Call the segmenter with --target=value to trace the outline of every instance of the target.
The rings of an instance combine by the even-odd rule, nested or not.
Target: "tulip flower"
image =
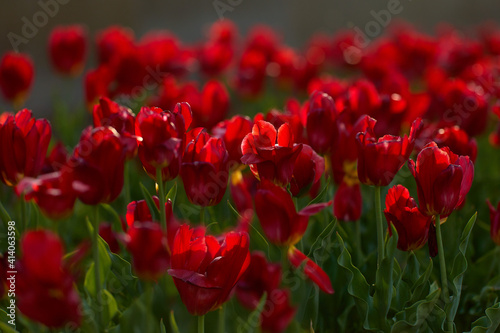
[[[302,144],[293,145],[293,135],[289,126],[286,122],[276,131],[273,125],[267,122],[260,120],[252,127],[252,133],[247,134],[242,142],[242,147],[243,156],[241,160],[243,164],[250,165],[251,170],[257,178],[261,180],[266,179],[273,181],[277,184],[282,185],[286,185],[291,181],[295,162],[302,148]]]
[[[175,178],[179,172],[185,143],[184,138],[186,130],[191,123],[191,111],[188,103],[177,104],[173,112],[167,111],[157,108],[142,107],[136,118],[135,127],[135,132],[138,137],[139,147],[138,154],[146,172],[149,176],[158,181],[157,176],[157,169],[161,169],[161,180],[164,182]]]
[[[239,63],[237,77],[235,84],[237,91],[242,95],[252,97],[257,96],[262,90],[265,81],[267,62],[266,55],[262,52],[258,50],[249,50],[244,52]]]
[[[93,109],[93,119],[94,127],[109,126],[114,128],[119,134],[124,147],[125,147],[127,159],[131,159],[136,155],[138,146],[137,142],[137,138],[135,135],[135,117],[131,110],[112,101],[108,97],[103,97],[99,100],[99,104],[96,104]]]
[[[63,245],[58,236],[49,231],[40,230],[36,231],[30,231],[24,234],[20,242],[22,257],[16,264],[17,275],[16,284],[16,304],[20,312],[27,317],[50,328],[57,328],[66,325],[79,326],[82,316],[80,299],[77,290],[74,286],[75,281],[63,263]]]
[[[334,292],[330,279],[326,273],[313,261],[293,246],[291,246],[288,251],[287,255],[290,262],[295,268],[304,267],[304,272],[306,276],[310,279],[324,292],[329,294],[333,294]]]
[[[212,132],[215,137],[223,139],[229,155],[229,160],[230,166],[241,164],[241,157],[243,156],[241,148],[241,144],[245,136],[252,131],[252,127],[253,123],[251,119],[245,116],[237,115],[230,119],[222,121],[212,128]]]
[[[409,160],[409,167],[415,179],[417,184],[419,204],[420,209],[428,215],[440,215],[445,218],[455,209],[461,205],[472,184],[474,173],[474,165],[468,156],[458,156],[452,152],[448,147],[439,148],[435,142],[430,142],[420,152],[417,157],[416,162]]]
[[[12,102],[15,107],[19,107],[23,104],[29,93],[33,83],[34,75],[34,66],[30,57],[24,54],[12,52],[8,52],[0,59],[0,89],[5,98],[9,101]]]
[[[332,98],[328,95],[322,92],[317,91],[312,94],[309,100],[309,106],[307,116],[307,124],[306,128],[309,142],[312,148],[320,154],[324,154],[328,152],[332,149],[332,144],[335,137],[335,122],[338,112]]]
[[[310,146],[303,144],[303,147],[298,156],[295,162],[292,179],[290,185],[290,190],[293,196],[300,196],[307,192],[314,184],[318,183],[325,170],[325,160],[315,152]]]
[[[95,205],[101,203],[108,203],[114,201],[118,196],[123,188],[124,176],[125,151],[119,135],[112,127],[100,127],[93,129],[89,127],[85,130],[68,163],[73,171],[73,189],[77,194],[79,199],[84,203],[90,205]]]
[[[205,235],[205,228],[192,229],[187,225],[182,225],[175,236],[171,259],[171,268],[167,271],[173,278],[176,287],[184,304],[189,312],[194,315],[203,316],[208,312],[214,310],[227,301],[233,288],[246,270],[250,263],[249,238],[247,233],[239,232],[228,232],[219,240],[212,236]]]
[[[120,252],[120,248],[118,240],[118,236],[117,232],[113,231],[112,224],[108,222],[104,222],[99,224],[99,236],[102,237],[104,241],[108,244],[110,251],[114,253],[118,253]]]
[[[77,25],[71,26],[59,26],[53,29],[49,37],[49,53],[52,64],[55,69],[62,74],[73,76],[78,75],[83,69],[87,51],[87,36],[84,27]]]
[[[396,185],[389,190],[385,200],[386,207],[384,213],[389,226],[389,234],[392,235],[391,224],[396,228],[398,235],[398,241],[397,248],[403,251],[410,251],[417,250],[424,246],[427,241],[428,237],[431,218],[420,211],[415,201],[410,195],[408,189],[401,185]]]
[[[187,144],[186,150],[184,154],[181,172],[181,176],[188,199],[193,203],[204,207],[218,204],[226,191],[228,179],[228,154],[222,139],[212,138],[204,130],[196,129],[190,132],[199,132],[195,139]]]
[[[231,173],[230,182],[230,193],[234,203],[237,211],[242,214],[246,211],[253,211],[253,198],[255,194],[258,181],[251,173],[247,173],[243,174],[240,170],[236,170]]]
[[[289,193],[284,189],[267,180],[263,180],[255,196],[255,201],[256,213],[259,219],[265,235],[273,243],[279,245],[290,246],[296,244],[302,237],[307,229],[309,218],[331,204],[332,202],[315,204],[309,206],[297,213],[292,199]]]
[[[133,31],[119,26],[111,26],[99,33],[96,38],[96,42],[99,64],[110,64],[115,61],[115,58],[119,57],[133,47],[134,39]]]
[[[500,201],[495,210],[495,208],[488,199],[487,201],[488,207],[489,207],[490,217],[491,226],[490,227],[490,234],[493,241],[498,245],[500,245]]]
[[[342,181],[337,190],[334,197],[333,204],[333,211],[335,218],[336,218],[342,221],[357,221],[361,217],[362,209],[362,200],[360,186],[358,182],[354,182]]]
[[[293,134],[294,142],[299,143],[303,143],[307,142],[304,133],[305,113],[307,110],[307,100],[302,108],[297,101],[291,100],[285,105],[284,112],[276,109],[271,109],[268,113],[264,115],[260,113],[254,117],[254,123],[258,122],[259,120],[263,120],[272,124],[276,128],[280,128],[285,122],[289,125]]]
[[[15,115],[9,114],[3,114],[0,121],[0,140],[2,147],[0,154],[0,178],[3,183],[9,186],[14,186],[24,177],[35,177],[41,172],[47,151],[51,136],[51,128],[49,122],[44,119],[34,119],[30,110],[24,109],[19,111]]]
[[[212,80],[207,82],[203,88],[201,94],[201,109],[193,109],[193,127],[203,127],[210,129],[224,119],[229,109],[229,95],[224,85],[218,81]]]
[[[402,138],[398,136],[386,135],[376,140],[374,136],[372,127],[363,133],[358,133],[357,137],[358,155],[357,173],[360,181],[365,184],[379,186],[387,186],[393,179],[399,170],[408,159],[413,150],[416,137],[421,128],[421,120],[417,119],[413,123],[411,128],[409,137],[406,135]],[[375,126],[375,121],[370,124]]]
[[[43,174],[45,174],[61,170],[61,169],[66,163],[69,157],[68,152],[66,148],[61,141],[58,141],[52,148],[46,157],[41,172]]]
[[[277,333],[285,331],[292,321],[297,311],[297,307],[291,306],[291,294],[289,289],[273,289],[267,299],[260,317],[261,323],[261,328],[263,332],[268,332]]]
[[[113,75],[112,71],[109,67],[105,66],[100,66],[95,69],[88,71],[84,76],[84,84],[85,98],[87,109],[92,112],[94,105],[99,102],[99,99],[110,95],[109,88],[111,84]]]
[[[474,138],[470,138],[468,134],[457,126],[447,127],[439,129],[434,137],[434,141],[440,148],[447,147],[456,154],[465,156],[469,156],[473,163],[475,162],[477,154],[477,143]]]

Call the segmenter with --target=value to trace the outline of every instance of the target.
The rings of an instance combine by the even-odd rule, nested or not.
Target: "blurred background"
[[[90,36],[108,26],[117,24],[129,27],[134,30],[137,38],[153,29],[167,29],[174,33],[185,43],[195,43],[203,38],[204,32],[211,23],[222,18],[229,19],[235,22],[239,28],[241,34],[245,34],[255,23],[264,23],[276,29],[282,36],[284,42],[293,47],[302,47],[313,33],[321,31],[330,34],[343,29],[363,28],[366,24],[374,19],[372,12],[387,9],[389,4],[398,5],[398,14],[392,15],[391,21],[402,20],[409,22],[421,30],[431,34],[440,23],[449,23],[467,33],[480,24],[489,21],[500,22],[500,2],[491,0],[476,1],[460,0],[443,0],[439,1],[425,0],[357,0],[349,1],[327,0],[308,1],[302,0],[277,0],[273,1],[257,0],[214,0],[196,1],[192,0],[178,1],[154,0],[145,1],[133,0],[39,0],[26,0],[0,1],[0,26],[2,34],[0,41],[0,54],[12,49],[9,32],[22,36],[22,30],[26,21],[33,22],[34,16],[50,3],[58,3],[57,11],[26,43],[20,44],[19,51],[29,53],[35,61],[36,74],[34,86],[26,105],[34,111],[35,115],[45,115],[51,113],[53,93],[64,94],[73,94],[68,99],[82,103],[82,89],[73,88],[76,83],[81,84],[81,80],[69,82],[53,74],[48,60],[46,43],[52,27],[63,24],[81,23],[87,26]],[[91,43],[86,69],[95,66],[95,50]],[[2,111],[12,108],[3,99],[0,104]]]

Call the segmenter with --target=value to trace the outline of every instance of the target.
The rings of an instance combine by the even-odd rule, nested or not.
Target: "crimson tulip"
[[[229,162],[231,166],[236,165],[241,163],[242,151],[241,144],[245,136],[252,131],[252,127],[253,123],[251,119],[245,116],[237,115],[230,119],[222,121],[212,128],[212,132],[215,137],[223,139],[229,155]]]
[[[133,47],[134,41],[134,35],[132,30],[117,26],[111,26],[100,32],[99,33],[96,38],[96,42],[98,58],[100,64],[110,64],[115,61],[115,57],[119,57]]]
[[[49,53],[52,64],[55,69],[62,74],[73,76],[80,74],[84,67],[87,50],[87,35],[83,26],[77,25],[70,26],[58,26],[51,31],[48,44],[49,48]]]
[[[239,63],[237,76],[235,84],[237,91],[242,95],[252,97],[257,96],[262,90],[265,81],[267,62],[266,55],[262,52],[258,50],[253,50],[251,49],[244,52]]]
[[[286,185],[291,181],[295,162],[302,149],[302,144],[293,144],[293,135],[290,126],[286,123],[281,126],[277,132],[273,125],[267,122],[260,120],[252,127],[252,133],[247,134],[243,140],[241,145],[243,156],[241,159],[242,163],[248,165],[256,177],[261,180],[267,179],[281,185]]]
[[[448,216],[451,212],[462,204],[472,184],[474,173],[474,165],[468,156],[459,156],[455,154],[447,147],[439,148],[435,142],[430,142],[420,151],[415,162],[411,159],[408,164],[417,184],[419,204],[420,209],[428,215],[441,215],[443,218]]]
[[[417,119],[412,124],[409,137],[406,135],[402,138],[398,136],[386,135],[376,140],[373,133],[373,127],[369,127],[367,131],[363,133],[358,133],[357,137],[358,155],[357,173],[360,181],[365,184],[379,186],[387,186],[393,179],[399,170],[408,159],[413,150],[415,143],[415,139],[422,127],[421,120]],[[375,121],[370,124],[374,125]]]
[[[118,233],[113,230],[112,225],[111,223],[107,222],[102,222],[99,226],[99,236],[103,238],[104,241],[108,244],[110,251],[114,253],[118,253],[120,252],[120,248],[118,240]]]
[[[429,229],[431,221],[431,217],[424,214],[420,211],[415,201],[410,195],[408,189],[401,185],[397,185],[389,189],[385,202],[386,207],[384,211],[389,227],[389,234],[392,235],[391,223],[398,232],[398,241],[397,248],[403,251],[410,251],[417,250],[424,246],[428,239]]]
[[[218,204],[226,191],[228,179],[228,154],[222,139],[210,137],[204,129],[195,129],[190,132],[198,133],[195,138],[188,143],[184,154],[181,172],[181,176],[188,199],[193,203],[204,207]]]
[[[120,138],[126,151],[126,155],[129,160],[136,155],[138,146],[137,142],[137,138],[135,135],[135,117],[131,110],[112,101],[106,97],[101,97],[98,104],[96,104],[93,109],[93,119],[94,127],[108,126],[112,127],[120,134]]]
[[[87,109],[92,112],[94,105],[99,102],[99,99],[110,95],[109,89],[112,79],[113,74],[111,69],[107,66],[100,66],[93,70],[89,70],[84,76],[84,82],[85,98]]]
[[[50,328],[57,328],[67,324],[78,327],[82,317],[80,299],[77,290],[74,285],[75,281],[63,263],[63,245],[58,236],[49,231],[39,230],[25,233],[20,242],[22,257],[16,264],[17,275],[16,284],[16,304],[20,312],[27,317]]]
[[[450,150],[459,155],[466,155],[470,157],[473,163],[475,162],[477,154],[477,143],[474,138],[470,138],[468,134],[457,126],[447,127],[439,129],[434,137],[434,141],[440,148],[444,147],[448,147]]]
[[[84,203],[90,205],[95,205],[101,203],[108,203],[114,201],[118,196],[123,188],[124,176],[125,151],[119,135],[113,127],[100,127],[93,129],[89,127],[85,130],[68,163],[73,172],[73,189],[77,194],[79,199]]]
[[[309,218],[331,204],[331,202],[310,205],[297,213],[292,199],[289,193],[284,189],[267,180],[263,180],[260,185],[255,196],[255,203],[256,213],[259,219],[265,235],[273,244],[289,246],[296,244],[302,237],[307,229]]]
[[[488,199],[487,201],[488,207],[489,207],[490,217],[490,224],[491,222],[490,230],[490,234],[493,241],[498,245],[500,245],[500,201],[495,210],[495,208]]]
[[[303,147],[298,156],[295,162],[292,179],[290,185],[290,190],[293,196],[300,196],[307,192],[313,185],[318,183],[325,170],[325,160],[315,152],[309,145],[303,144]]]
[[[185,103],[177,104],[173,112],[167,111],[154,107],[142,107],[136,118],[135,125],[135,132],[138,137],[139,147],[138,154],[145,170],[149,176],[156,180],[156,173],[157,169],[161,169],[162,180],[167,181],[175,178],[179,172],[185,143],[184,139],[186,130],[191,123],[192,119],[190,106]]]
[[[246,211],[253,211],[253,198],[255,194],[258,181],[251,173],[247,173],[243,174],[240,170],[236,170],[231,173],[230,182],[230,193],[234,203],[237,211],[242,214]]]
[[[224,119],[229,109],[229,95],[225,87],[221,82],[214,80],[210,80],[204,86],[201,93],[201,109],[193,109],[193,126],[198,127],[205,127],[210,129]]]
[[[47,151],[51,136],[51,128],[49,122],[44,119],[36,119],[32,117],[31,111],[27,109],[19,110],[15,115],[9,114],[5,114],[1,117],[0,124],[0,141],[2,144],[2,148],[0,152],[0,178],[2,182],[9,186],[14,186],[24,177],[35,177],[41,172]]]
[[[21,106],[24,102],[31,89],[34,78],[34,66],[30,57],[25,54],[12,52],[8,52],[0,59],[0,89],[5,98],[9,101],[13,103],[14,106]]]
[[[58,141],[52,148],[46,157],[41,172],[43,174],[52,173],[50,172],[59,171],[65,165],[67,161],[69,156],[68,152],[66,148],[61,141]]]
[[[249,235],[244,232],[228,232],[219,240],[212,236],[205,235],[205,228],[192,229],[187,225],[182,225],[175,236],[171,259],[171,268],[167,272],[172,276],[177,289],[183,302],[191,314],[201,316],[219,307],[227,301],[233,288],[246,270],[250,263],[249,242]]]
[[[309,143],[314,150],[321,154],[329,152],[332,147],[333,140],[335,137],[335,123],[338,112],[332,98],[325,93],[317,91],[310,96],[307,117],[307,122],[306,126]]]
[[[336,219],[343,221],[357,221],[361,217],[362,209],[362,199],[360,187],[359,182],[342,181],[337,190],[334,197],[333,204],[333,212]]]
[[[329,294],[333,294],[334,292],[330,279],[324,270],[320,268],[317,264],[293,246],[291,246],[288,251],[287,255],[290,262],[295,268],[304,267],[304,272],[306,276],[310,279],[324,292]]]

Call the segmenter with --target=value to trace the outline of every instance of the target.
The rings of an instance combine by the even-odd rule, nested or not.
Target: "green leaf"
[[[16,333],[18,332],[12,325],[8,324],[8,321],[13,320],[8,316],[7,312],[2,309],[0,309],[0,332],[9,333]]]
[[[464,275],[467,269],[467,261],[466,254],[469,238],[475,222],[477,217],[477,211],[470,219],[462,233],[462,235],[460,239],[459,252],[455,257],[453,264],[452,269],[449,275],[449,280],[451,280],[450,289],[452,293],[452,299],[450,303],[446,306],[446,311],[448,315],[450,321],[454,321],[458,308],[460,301],[461,294],[462,288],[462,284]]]
[[[108,213],[110,213],[113,218],[112,221],[113,230],[121,232],[122,230],[122,223],[119,214],[108,204],[100,204],[100,206],[104,208]]]
[[[310,206],[310,205],[322,202],[326,194],[331,182],[331,179],[328,179],[327,183],[318,195],[306,205],[306,207]]]
[[[429,294],[426,298],[415,303],[411,306],[398,313],[396,317],[402,317],[403,319],[396,322],[391,328],[391,332],[419,332],[422,330],[422,326],[426,324],[426,320],[429,318],[439,299],[440,293],[440,289],[437,289]]]
[[[500,331],[500,302],[497,302],[496,304],[486,310],[485,313],[486,315],[478,319],[472,323],[472,329],[469,333],[492,333]]]
[[[109,253],[109,248],[106,242],[101,238],[103,237],[98,236],[98,248],[99,266],[99,270],[100,280],[101,284],[105,284],[106,278],[111,266],[111,259]],[[92,263],[87,271],[84,282],[84,286],[87,291],[94,297],[96,297],[96,285],[94,269],[95,269],[95,263]],[[93,226],[87,218],[87,226],[91,235],[93,232]]]
[[[171,328],[174,333],[180,333],[178,326],[175,319],[174,312],[175,311],[171,310],[170,315],[170,324]],[[162,326],[162,333],[166,330],[165,329],[163,325]]]
[[[174,206],[177,193],[177,182],[174,182],[173,186],[171,187],[166,196],[165,200],[167,201],[169,198],[172,202],[172,206],[173,204]]]
[[[324,239],[330,239],[333,232],[334,231],[337,224],[337,219],[333,219],[318,236],[313,243],[310,248],[310,250],[307,256],[310,257],[311,255],[315,250],[316,244],[321,244]]]
[[[104,289],[103,291],[102,289],[101,302],[102,309],[101,311],[103,323],[105,324],[105,327],[107,327],[114,317],[116,315],[119,313],[118,308],[117,302],[113,296],[108,290]]]
[[[430,277],[433,270],[433,263],[432,259],[429,259],[429,264],[428,264],[426,269],[422,275],[418,278],[411,288],[412,294],[411,298],[409,302],[414,303],[421,299],[427,291],[428,283]]]
[[[157,332],[158,327],[154,323],[156,322],[153,316],[149,310],[145,307],[142,301],[138,299],[126,310],[123,313],[120,319],[120,323],[117,332],[124,333],[134,333],[153,332]],[[155,328],[152,327],[154,324]]]
[[[159,209],[154,202],[152,195],[142,183],[139,183],[141,190],[143,196],[146,202],[150,212],[154,221],[159,221],[160,212]]]

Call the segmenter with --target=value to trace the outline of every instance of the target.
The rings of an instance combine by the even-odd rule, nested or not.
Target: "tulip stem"
[[[204,333],[204,321],[205,317],[203,314],[202,316],[198,316],[198,333]]]
[[[200,222],[203,226],[205,223],[205,206],[202,206],[200,209]]]
[[[99,264],[99,206],[97,205],[92,208],[94,208],[93,229],[92,242],[94,262],[94,272],[96,292],[96,302],[97,300],[96,309],[100,303],[101,286]],[[100,324],[100,310],[94,311],[96,324],[99,332]]]
[[[447,276],[446,267],[445,256],[442,238],[440,218],[439,215],[436,215],[435,225],[436,229],[436,234],[437,240],[440,269],[442,285],[442,298],[446,306],[450,302],[449,296]],[[448,331],[453,332],[453,324],[450,320],[448,315],[448,311],[446,311],[446,317],[448,325]]]
[[[376,213],[377,235],[377,243],[378,260],[377,262],[379,268],[384,258],[384,230],[382,214],[381,197],[381,186],[375,186],[375,209]]]
[[[166,231],[167,228],[166,223],[165,199],[165,191],[164,187],[165,185],[162,178],[162,173],[161,168],[157,168],[156,173],[156,175],[158,187],[159,203],[160,207],[159,206],[160,214],[160,220],[162,228]]]
[[[225,333],[225,309],[224,305],[220,305],[222,306],[219,309],[219,323],[218,330],[219,328],[219,333]]]
[[[126,205],[127,205],[131,202],[130,183],[130,163],[126,162],[125,161],[124,170],[124,197]]]

